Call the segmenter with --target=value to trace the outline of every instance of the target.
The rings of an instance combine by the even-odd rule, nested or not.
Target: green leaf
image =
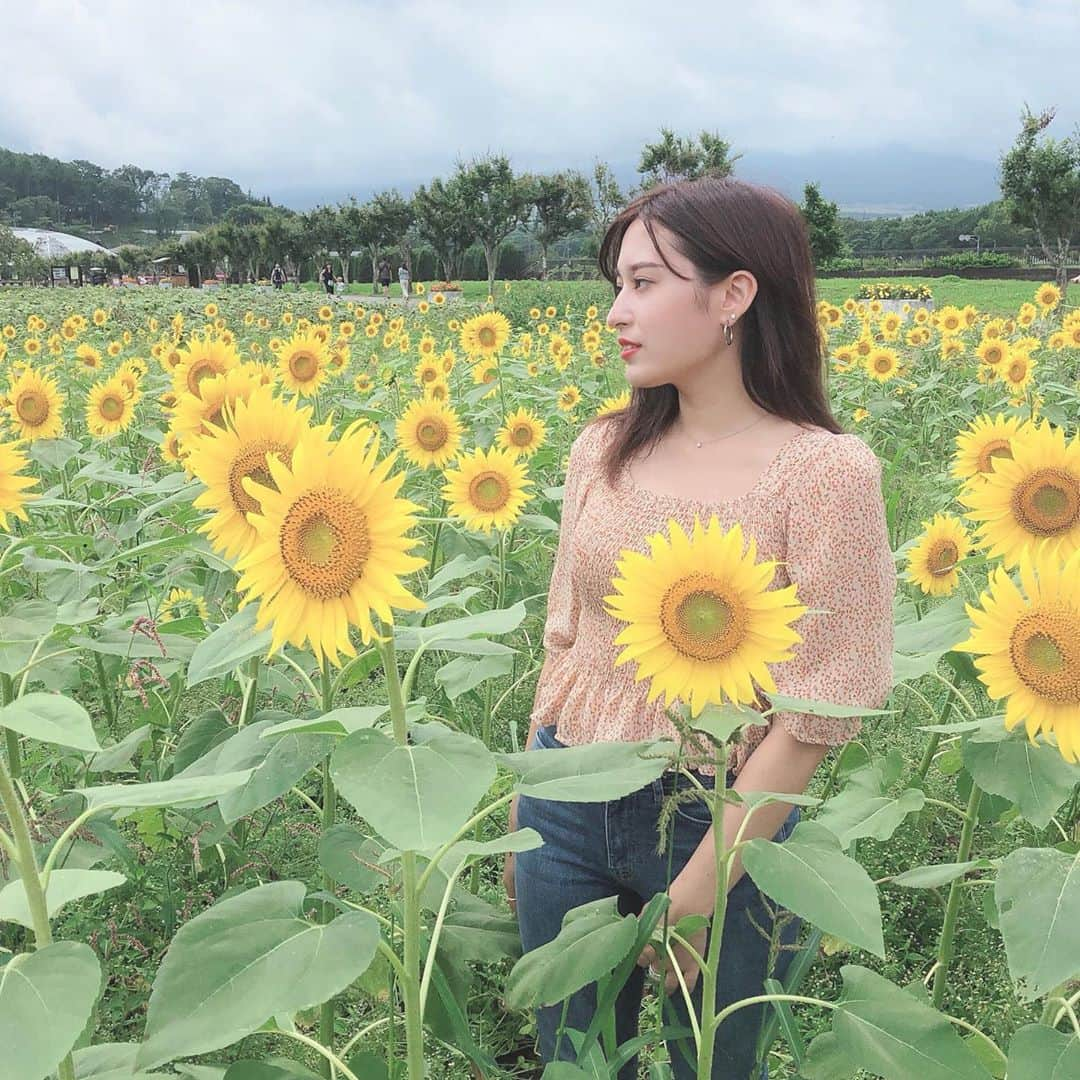
[[[461,962],[497,963],[509,957],[515,960],[521,956],[521,943],[517,920],[512,916],[459,908],[448,915],[445,920],[440,948],[444,948]]]
[[[227,792],[219,801],[219,809],[226,824],[231,824],[250,814],[288,792],[306,773],[328,755],[333,745],[333,739],[328,736],[293,733],[286,735],[272,743],[269,753],[252,771],[243,784]]]
[[[830,830],[814,821],[800,821],[784,843],[776,843],[760,838],[753,839],[742,850],[742,860],[747,872],[760,889],[777,902],[825,931],[884,958],[882,921],[877,891],[871,879],[861,865],[843,853],[836,837]]]
[[[311,718],[295,718],[275,725],[264,732],[263,737],[268,739],[292,732],[322,733],[334,735],[348,735],[356,731],[373,727],[388,710],[386,704],[373,706],[343,707]]]
[[[513,968],[506,983],[505,994],[507,1002],[513,1008],[529,1008],[555,1004],[612,971],[635,943],[637,922],[634,915],[619,916],[616,897],[609,897],[573,909],[564,916],[560,933],[554,940],[525,954]]]
[[[50,872],[46,894],[47,914],[51,920],[67,903],[117,887],[128,880],[120,873],[87,869],[55,869]],[[23,880],[15,879],[0,889],[0,921],[11,921],[33,930],[33,922]]]
[[[435,725],[414,725],[412,743],[403,747],[379,730],[363,730],[353,733],[338,746],[331,757],[331,773],[339,791],[380,836],[401,850],[425,851],[450,841],[467,820],[497,774],[492,756],[481,741],[462,733],[448,731],[429,739],[423,728]]]
[[[1006,797],[1017,805],[1023,817],[1038,828],[1045,828],[1053,815],[1069,796],[1076,784],[1080,783],[1080,764],[1069,764],[1055,747],[1042,743],[1032,745],[1021,726],[1009,733],[1003,724],[981,729],[964,740],[962,750],[963,762],[977,785],[989,793]]]
[[[471,859],[482,858],[493,854],[518,853],[540,847],[543,843],[542,837],[535,829],[523,828],[488,841],[465,840],[452,845],[440,861],[439,866],[446,874],[452,874],[463,864],[467,863]],[[426,855],[432,856],[436,853],[430,850]]]
[[[487,573],[497,566],[497,562],[492,556],[486,555],[470,559],[466,554],[459,554],[452,559],[437,571],[432,577],[428,585],[428,597],[432,596],[449,583],[477,573]]]
[[[972,860],[961,863],[934,864],[917,867],[894,876],[890,883],[911,888],[937,888],[965,875],[971,870],[988,864],[980,860]]]
[[[153,1074],[136,1069],[135,1060],[139,1044],[104,1043],[87,1047],[72,1052],[75,1080],[154,1080]]]
[[[290,1059],[277,1057],[273,1057],[263,1060],[246,1060],[238,1061],[231,1065],[225,1073],[224,1080],[322,1080],[321,1075]]]
[[[851,1080],[858,1068],[845,1056],[835,1032],[827,1031],[815,1037],[809,1045],[798,1075],[806,1080]]]
[[[454,700],[462,694],[480,685],[488,679],[509,675],[513,669],[513,655],[508,653],[503,655],[485,656],[478,659],[470,659],[459,655],[436,671],[435,676],[436,683],[443,688],[450,700]]]
[[[0,728],[7,728],[41,741],[83,751],[98,752],[102,749],[94,732],[88,712],[81,704],[61,695],[37,692],[31,692],[0,708]]]
[[[97,958],[88,945],[63,940],[32,952],[17,955],[0,968],[0,1044],[3,1048],[3,1071],[5,1080],[44,1080],[69,1052],[86,1027],[98,995],[101,983],[101,973]]]
[[[87,771],[91,773],[115,773],[136,771],[130,764],[132,757],[144,743],[151,742],[153,737],[150,725],[142,725],[131,732],[120,741],[113,745],[105,747],[101,752],[94,754],[87,764]]]
[[[167,781],[136,784],[118,784],[72,789],[87,800],[87,808],[131,808],[164,806],[185,807],[205,806],[216,801],[227,792],[241,785],[248,777],[250,769],[217,775],[175,778]]]
[[[271,629],[256,631],[255,626],[258,604],[248,604],[210,634],[195,647],[188,666],[187,684],[189,688],[210,679],[220,677],[231,672],[252,657],[265,655],[269,650],[272,639]]]
[[[312,925],[301,916],[307,888],[300,882],[273,882],[223,900],[184,925],[175,936],[155,979],[149,1003],[145,1040],[137,1059],[141,1067],[154,1067],[176,1058],[222,1048],[259,1029],[270,1017],[317,1006],[343,990],[367,968],[375,954],[379,935],[378,922],[367,912],[350,912],[325,925]]]
[[[158,634],[166,652],[166,657],[162,657],[161,650],[156,642],[140,634],[134,634],[128,629],[110,628],[101,630],[97,637],[78,635],[71,639],[71,644],[105,655],[121,657],[129,660],[139,658],[150,659],[160,663],[164,659],[179,661],[189,660],[195,648],[195,643],[182,635],[162,631]]]
[[[965,611],[963,597],[957,594],[932,609],[920,619],[897,622],[894,631],[894,647],[896,652],[911,656],[942,655],[952,649],[970,633],[970,620]]]
[[[1080,976],[1080,859],[1080,853],[1068,854],[1049,848],[1020,848],[1008,853],[999,866],[994,892],[1010,972],[1022,1001],[1032,1001],[1044,995],[1061,982]]]
[[[363,834],[352,825],[339,824],[332,827],[321,836],[319,844],[319,861],[322,868],[335,883],[345,886],[359,895],[366,895],[387,878],[385,874],[379,872],[378,866],[382,848],[375,840]]]
[[[603,802],[621,798],[659,778],[670,763],[675,747],[667,741],[644,741],[640,742],[606,742],[552,749],[536,749],[513,754],[495,754],[496,761],[520,775],[515,791],[526,796],[558,801]]]
[[[808,713],[816,716],[846,718],[894,715],[895,710],[872,709],[860,706],[849,706],[820,700],[787,696],[779,693],[770,693],[768,697],[771,707],[770,712],[791,712]]]
[[[1080,1038],[1075,1034],[1068,1035],[1041,1024],[1029,1024],[1016,1031],[1009,1045],[1007,1075],[1010,1080],[1073,1080],[1080,1075]]]
[[[400,648],[410,650],[424,644],[442,651],[478,654],[506,654],[513,651],[506,646],[488,639],[512,632],[523,622],[527,614],[524,603],[520,602],[507,609],[491,610],[426,626],[395,626],[395,637]]]
[[[236,729],[220,709],[212,709],[200,715],[186,725],[178,740],[173,762],[173,767],[176,774],[181,773],[215,747],[236,733]]]
[[[0,617],[0,672],[13,676],[28,663],[39,640],[48,636],[56,624],[58,611],[57,606],[45,600],[32,600],[19,603],[18,613]]]
[[[892,1080],[991,1080],[990,1075],[941,1013],[876,973],[857,965],[845,965],[841,970],[845,990],[833,1015],[833,1026],[841,1051],[852,1061],[873,1074]]]
[[[925,803],[925,795],[921,789],[908,788],[895,798],[886,793],[886,779],[880,766],[873,765],[854,771],[841,792],[824,803],[815,820],[835,834],[844,849],[856,838],[869,837],[882,841],[889,839],[910,813],[920,811]]]
[[[719,743],[727,743],[734,733],[750,726],[764,726],[768,721],[756,710],[728,704],[721,705],[707,704],[699,716],[695,719],[689,718],[683,705],[684,713],[693,729],[700,731],[711,737]]]

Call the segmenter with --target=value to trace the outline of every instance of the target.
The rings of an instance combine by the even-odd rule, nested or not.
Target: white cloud
[[[324,186],[330,192],[414,183],[450,171],[456,159],[490,151],[509,151],[518,167],[550,168],[599,156],[631,161],[662,124],[684,131],[717,130],[739,150],[867,149],[895,142],[993,160],[1012,142],[1021,105],[1060,105],[1057,134],[1066,135],[1076,122],[1075,57],[1080,40],[1080,11],[1066,0],[1047,0],[1033,7],[1009,0],[869,5],[853,0],[826,0],[812,5],[780,0],[734,5],[626,0],[581,6],[568,0],[493,4],[447,0],[297,3],[284,0],[162,6],[126,0],[43,0],[36,4],[5,4],[6,71],[0,89],[0,145],[116,166],[126,161],[165,171],[229,176],[259,192]]]

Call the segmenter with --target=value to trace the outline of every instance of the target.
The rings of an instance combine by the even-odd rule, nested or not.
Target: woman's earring
[[[723,329],[724,338],[726,345],[731,346],[733,343],[734,338],[733,327],[733,320],[729,318]]]

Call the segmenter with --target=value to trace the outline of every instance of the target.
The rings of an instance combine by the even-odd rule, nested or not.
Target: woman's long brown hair
[[[674,272],[657,243],[656,224],[669,233],[676,248],[691,261],[702,284],[712,285],[737,270],[747,270],[757,279],[757,295],[741,320],[741,368],[743,385],[750,399],[769,412],[801,425],[814,425],[838,434],[842,429],[830,410],[825,383],[825,368],[815,310],[813,262],[806,227],[798,208],[777,191],[733,179],[705,178],[656,186],[629,203],[610,225],[600,246],[600,271],[615,286],[617,261],[626,230],[636,220],[642,221],[664,263]],[[606,448],[604,465],[609,482],[614,484],[624,464],[640,449],[657,443],[678,416],[678,393],[672,384],[651,388],[634,388],[628,408],[607,420],[618,428]]]

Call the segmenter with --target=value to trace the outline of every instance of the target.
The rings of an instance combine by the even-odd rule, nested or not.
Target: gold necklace
[[[724,440],[749,429],[762,421],[770,414],[765,413],[745,426],[710,440],[695,440],[695,444],[696,448],[700,448],[706,445],[710,445],[716,442]]]

